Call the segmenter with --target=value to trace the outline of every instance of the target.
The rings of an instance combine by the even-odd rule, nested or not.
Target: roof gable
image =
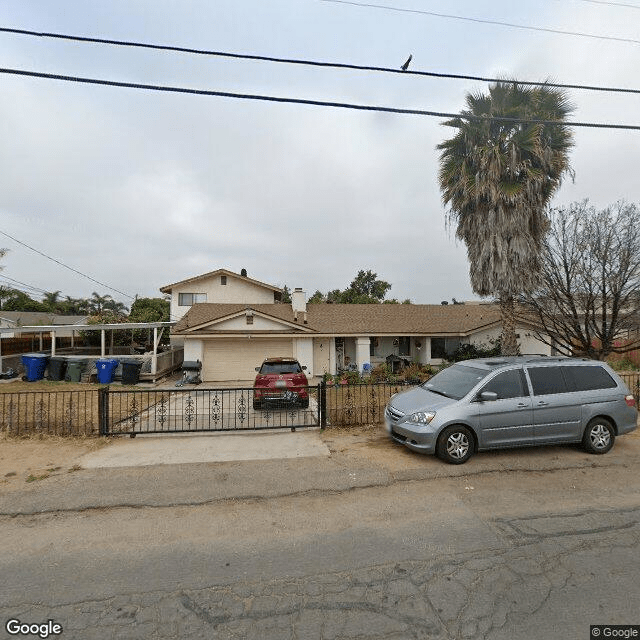
[[[278,304],[264,304],[200,303],[194,305],[177,324],[173,331],[177,333],[212,333],[240,331],[247,332],[256,332],[265,331],[269,332],[306,333],[314,333],[313,329],[303,322],[301,317],[297,320],[290,305]],[[249,312],[254,318],[254,324],[247,325],[236,321],[245,318]]]
[[[233,272],[226,269],[217,269],[217,270],[189,278],[161,287],[160,290],[163,293],[170,293],[173,288],[177,286],[212,278],[223,275],[256,285],[267,289],[271,291],[282,293],[282,289],[248,277]]]

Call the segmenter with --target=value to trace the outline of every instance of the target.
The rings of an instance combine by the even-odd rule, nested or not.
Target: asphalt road
[[[627,448],[628,460],[612,452],[609,466],[598,456],[593,465],[564,469],[475,472],[469,465],[468,475],[388,481],[383,484],[264,497],[226,497],[199,504],[52,509],[35,515],[0,515],[0,618],[5,638],[4,622],[14,617],[27,624],[52,620],[63,627],[62,639],[125,638],[307,639],[374,638],[399,640],[404,638],[587,639],[590,624],[640,624],[640,480],[632,451]],[[137,476],[142,496],[162,492],[161,476],[150,472]],[[198,465],[180,465],[182,481],[187,485],[207,478]],[[259,481],[265,463],[248,461],[235,469]],[[87,490],[96,491],[94,472],[86,472]]]

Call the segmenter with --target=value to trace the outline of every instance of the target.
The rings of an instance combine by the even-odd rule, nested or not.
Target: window
[[[370,337],[369,340],[370,340],[369,347],[369,356],[372,357],[375,355],[375,348],[377,344],[377,338],[373,337]]]
[[[193,304],[205,302],[207,301],[207,293],[180,293],[178,303],[179,306],[192,306]]]
[[[566,393],[568,390],[560,367],[551,367],[530,367],[527,369],[531,380],[534,395],[537,396],[551,394]]]
[[[410,356],[410,337],[399,337],[399,356]]]
[[[227,276],[225,275],[221,275],[220,280],[220,284],[222,285],[226,285],[227,283]]]
[[[617,384],[607,371],[601,366],[591,366],[581,365],[579,366],[562,367],[570,390],[577,391],[585,391],[612,388],[616,388]]]
[[[431,357],[445,359],[450,355],[452,355],[460,345],[460,338],[431,337]]]
[[[246,315],[246,324],[248,325],[252,325],[254,320],[254,319],[253,315]]]
[[[485,391],[494,392],[498,395],[498,399],[506,399],[527,396],[529,392],[525,392],[526,386],[523,382],[523,373],[521,369],[515,369],[506,371],[500,373],[484,386],[480,391],[480,393]]]

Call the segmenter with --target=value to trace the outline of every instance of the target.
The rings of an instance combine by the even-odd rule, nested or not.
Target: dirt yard
[[[80,468],[77,464],[78,459],[87,453],[103,446],[108,446],[108,441],[103,438],[70,438],[54,437],[32,438],[13,438],[0,435],[0,490],[4,487],[18,483],[35,482],[50,476],[73,472]]]

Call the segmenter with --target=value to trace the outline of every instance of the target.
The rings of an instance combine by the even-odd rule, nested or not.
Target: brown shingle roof
[[[307,309],[307,325],[303,324],[301,313],[298,317],[298,324],[320,334],[347,335],[405,335],[409,334],[430,335],[463,335],[494,324],[500,320],[499,306],[491,304],[449,305],[349,304],[308,304]],[[291,306],[287,304],[225,304],[203,303],[194,305],[173,329],[177,333],[239,313],[248,308],[272,317],[294,323],[294,316]],[[215,333],[215,327],[199,329],[203,333]]]

